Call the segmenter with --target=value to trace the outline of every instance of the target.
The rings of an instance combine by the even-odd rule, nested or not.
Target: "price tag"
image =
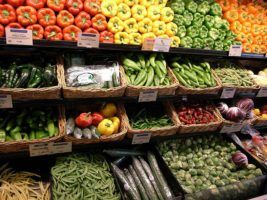
[[[19,45],[28,45],[32,46],[33,45],[32,30],[22,29],[7,28],[6,30],[5,28],[6,36],[6,44]]]
[[[50,153],[52,154],[63,153],[72,152],[72,143],[70,142],[59,142],[55,143],[54,142],[50,143]]]
[[[257,96],[258,97],[267,97],[267,87],[261,87],[261,88],[258,93]]]
[[[155,39],[149,38],[145,38],[145,39],[142,46],[142,50],[145,51],[153,51],[154,45],[154,43]]]
[[[224,88],[222,92],[221,97],[222,99],[233,98],[235,94],[236,89],[234,88]]]
[[[78,40],[77,45],[78,47],[95,48],[99,48],[99,34],[87,33],[79,33],[78,36]]]
[[[229,56],[241,56],[242,52],[242,45],[231,45],[229,52]]]
[[[144,92],[140,92],[138,102],[149,102],[156,101],[157,97],[158,91],[142,91]]]
[[[140,144],[149,143],[151,137],[151,133],[137,133],[139,134],[134,134],[132,141],[132,144]]]
[[[267,200],[267,195],[264,195],[250,199],[248,200]]]
[[[243,125],[243,123],[234,123],[236,124],[227,125],[229,124],[224,125],[220,131],[220,133],[229,133],[238,132],[242,129]]]
[[[0,94],[0,109],[3,108],[1,109],[6,108],[13,108],[12,97],[11,95],[4,95]]]
[[[170,47],[171,43],[171,38],[156,38],[154,44],[153,51],[164,52],[169,52]]]
[[[36,144],[30,144],[29,147],[30,156],[32,157],[36,156],[49,155],[51,154],[50,148],[50,144],[48,143],[44,143],[38,144],[38,143]]]

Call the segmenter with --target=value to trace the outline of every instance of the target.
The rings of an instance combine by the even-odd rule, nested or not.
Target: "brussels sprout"
[[[225,183],[221,180],[216,180],[215,183],[216,186],[220,187],[225,185]]]
[[[215,177],[216,176],[218,175],[216,171],[211,171],[210,174]]]
[[[209,165],[213,165],[213,163],[212,159],[208,158],[206,161],[206,164]]]
[[[191,153],[190,152],[187,156],[188,161],[189,160],[193,158],[193,154]]]
[[[203,184],[203,182],[199,179],[198,179],[195,184],[199,186]]]
[[[192,144],[192,143],[191,139],[186,139],[185,142],[186,147],[187,146],[191,146]]]
[[[185,180],[187,181],[191,181],[191,174],[190,173],[186,173],[185,176]]]
[[[198,170],[193,169],[189,169],[189,174],[190,172],[191,176],[196,176],[198,174],[197,171]]]
[[[260,170],[259,168],[255,170],[254,173],[255,176],[261,176],[262,174],[261,168]]]
[[[256,176],[253,174],[251,174],[247,176],[246,179],[254,179]]]
[[[185,161],[188,159],[184,156],[180,156],[180,160],[184,162]]]
[[[247,169],[256,169],[256,166],[253,164],[248,164],[247,167]]]

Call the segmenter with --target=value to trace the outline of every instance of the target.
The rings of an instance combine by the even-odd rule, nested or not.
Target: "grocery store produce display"
[[[265,105],[260,108],[258,107],[255,107],[253,110],[254,115],[258,117],[260,121],[261,120],[267,120],[267,106]]]

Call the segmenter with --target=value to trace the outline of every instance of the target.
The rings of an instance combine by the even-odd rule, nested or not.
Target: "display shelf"
[[[94,50],[107,51],[130,51],[132,52],[141,51],[141,46],[137,45],[124,45],[116,44],[100,43],[99,48],[90,48],[90,49],[83,47],[78,47],[76,42],[64,41],[58,41],[38,40],[34,40],[33,42],[33,46],[29,46],[7,45],[6,43],[6,39],[4,38],[0,38],[0,47],[2,48],[6,47],[11,48],[9,47],[18,48],[39,48],[37,49],[48,48],[57,51],[58,49],[67,50],[86,50],[84,49],[96,51]],[[212,50],[200,49],[184,48],[181,47],[177,48],[170,48],[170,51],[167,53],[175,54],[190,55],[210,57],[214,57],[234,59],[238,59],[261,60],[267,60],[267,59],[266,55],[262,54],[244,53],[239,57],[229,57],[228,55],[229,51],[222,51]]]

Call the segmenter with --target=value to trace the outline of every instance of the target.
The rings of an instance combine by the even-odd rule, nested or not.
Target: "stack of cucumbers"
[[[122,60],[123,66],[125,70],[127,82],[132,85],[139,86],[163,86],[170,85],[171,81],[169,77],[168,76],[167,69],[167,65],[163,55],[154,53],[149,55],[139,54],[129,54],[125,56],[123,56]]]
[[[210,66],[208,62],[194,62],[190,61],[187,59],[182,59],[178,57],[175,57],[171,62],[171,67],[180,84],[181,84],[186,87],[191,88],[202,88],[215,87],[216,83],[214,78],[212,74]]]

